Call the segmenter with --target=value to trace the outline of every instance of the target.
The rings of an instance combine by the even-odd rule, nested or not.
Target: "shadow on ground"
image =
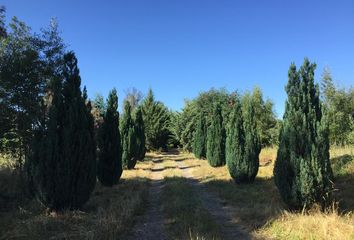
[[[344,212],[354,211],[354,156],[346,155],[348,154],[337,157],[331,159],[332,167],[334,173],[335,187],[335,193],[334,191],[335,198],[339,203],[339,209]]]

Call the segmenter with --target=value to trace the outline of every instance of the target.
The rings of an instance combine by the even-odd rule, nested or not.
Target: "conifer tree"
[[[194,139],[194,146],[193,150],[194,154],[197,158],[201,159],[206,157],[207,137],[207,132],[205,118],[202,114],[200,114],[196,127],[196,129]]]
[[[226,161],[230,174],[236,183],[249,183],[253,182],[257,174],[259,166],[259,155],[261,148],[260,138],[256,126],[256,121],[253,103],[250,99],[243,101],[243,106],[242,108],[239,100],[237,96],[233,109],[230,114],[229,121],[227,128],[226,149]]]
[[[291,65],[288,74],[289,79],[286,88],[288,98],[286,102],[286,107],[283,119],[283,125],[281,129],[279,141],[280,143],[274,169],[274,174],[275,182],[280,192],[282,198],[292,209],[310,208],[315,202],[324,207],[330,202],[331,198],[332,184],[332,172],[329,159],[328,121],[326,115],[323,114],[319,97],[319,86],[314,84],[314,73],[316,65],[305,59],[304,63],[298,72],[294,64]]]
[[[135,154],[137,159],[139,160],[143,160],[145,156],[146,151],[145,144],[145,128],[142,115],[141,108],[139,105],[135,113],[135,118],[134,122],[136,139],[136,152]]]
[[[64,82],[62,85],[60,80],[53,81],[53,97],[46,124],[46,129],[37,134],[35,146],[31,159],[29,168],[31,179],[33,183],[37,198],[45,205],[49,208],[54,210],[73,209],[79,208],[88,200],[96,182],[96,147],[94,139],[93,119],[88,108],[85,104],[80,88],[81,81],[77,64],[77,60],[73,52],[69,52],[64,57],[64,65],[63,74]]]
[[[146,145],[146,150],[153,150],[166,149],[171,134],[170,127],[170,114],[168,110],[163,103],[155,100],[154,95],[150,88],[148,94],[142,103],[141,108],[145,127]]]
[[[225,130],[223,125],[223,121],[222,117],[221,108],[219,104],[218,103],[215,107],[214,105],[213,113],[211,117],[211,124],[207,130],[207,158],[209,163],[212,167],[216,167],[225,165]]]
[[[122,119],[120,131],[121,131],[122,155],[122,164],[124,168],[129,169],[133,169],[135,166],[137,160],[136,155],[136,140],[134,123],[131,114],[131,107],[129,102],[125,100],[124,105],[124,111]]]
[[[107,186],[111,186],[118,183],[120,177],[122,173],[121,148],[121,142],[119,128],[119,123],[118,102],[118,98],[116,89],[114,88],[109,94],[107,102],[107,108],[105,112],[104,111],[103,122],[99,129],[98,138],[98,145],[99,149],[97,171],[97,176],[99,180],[103,185]]]

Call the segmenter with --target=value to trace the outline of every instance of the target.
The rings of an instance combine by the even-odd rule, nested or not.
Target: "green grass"
[[[202,207],[201,202],[198,196],[195,192],[192,186],[188,183],[186,179],[178,177],[172,177],[170,178],[165,178],[166,182],[163,189],[162,198],[163,208],[167,222],[167,231],[170,239],[222,239],[221,236],[219,227],[207,210]]]

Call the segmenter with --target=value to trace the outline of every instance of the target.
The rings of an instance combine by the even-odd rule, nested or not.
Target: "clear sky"
[[[216,88],[224,87],[231,91],[236,89],[242,92],[250,90],[256,85],[262,88],[264,95],[272,99],[278,116],[282,116],[286,96],[284,89],[287,79],[287,72],[291,61],[300,66],[305,56],[317,63],[316,80],[320,79],[324,66],[328,65],[336,82],[341,86],[354,85],[354,0],[348,0],[216,0],[127,0],[123,1],[105,0],[62,0],[58,1],[40,0],[5,0],[0,4],[6,6],[8,18],[15,15],[37,31],[48,24],[51,17],[57,17],[65,42],[77,53],[83,84],[87,86],[90,98],[99,92],[106,96],[111,87],[116,87],[121,101],[125,90],[130,87],[135,87],[145,93],[151,86],[157,99],[163,101],[170,109],[179,110],[184,106],[184,99],[194,98],[201,91]]]

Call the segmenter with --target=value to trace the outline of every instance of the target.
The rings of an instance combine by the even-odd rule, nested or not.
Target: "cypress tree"
[[[124,168],[129,169],[133,169],[135,166],[137,160],[136,155],[136,142],[135,129],[133,120],[131,116],[131,107],[129,102],[125,100],[124,105],[124,111],[121,124],[121,129],[122,157],[122,163]]]
[[[315,202],[324,207],[330,202],[331,198],[332,184],[332,172],[329,160],[328,122],[326,116],[322,114],[321,103],[319,97],[319,86],[314,84],[314,73],[316,65],[305,59],[303,66],[297,72],[295,64],[291,64],[288,74],[289,79],[286,88],[288,97],[279,139],[279,147],[274,169],[274,179],[282,198],[289,207],[293,209],[310,208]]]
[[[234,106],[230,114],[227,130],[226,147],[226,161],[229,172],[231,176],[235,181],[237,183],[249,183],[253,182],[257,174],[259,166],[259,154],[261,149],[260,138],[257,131],[254,107],[251,101],[243,101],[244,106],[243,107],[244,111],[242,111],[241,105],[239,99],[237,98]]]
[[[195,157],[201,159],[206,157],[207,135],[207,131],[206,127],[205,118],[201,113],[200,115],[196,126],[196,130],[194,138],[194,145],[193,150]]]
[[[136,158],[139,160],[143,160],[145,156],[146,151],[145,144],[145,128],[143,120],[142,112],[140,107],[138,107],[135,114],[135,118],[134,122],[136,139]]]
[[[218,103],[215,107],[214,105],[213,113],[211,117],[211,124],[207,130],[207,158],[209,163],[212,167],[216,167],[225,165],[225,130],[223,125],[223,121],[222,117],[221,108],[219,104]]]
[[[117,92],[114,88],[109,94],[107,102],[107,109],[104,113],[103,122],[99,130],[98,139],[98,143],[99,149],[97,171],[97,176],[100,182],[105,186],[111,186],[118,183],[120,177],[122,173],[121,148],[121,144],[119,128],[119,114],[117,110],[118,106],[118,101]]]
[[[80,88],[81,79],[77,65],[77,60],[73,52],[69,52],[64,57],[64,66],[63,73],[64,81],[63,85],[59,79],[53,82],[53,96],[48,115],[46,125],[46,129],[41,131],[36,138],[37,142],[34,149],[29,168],[31,179],[33,183],[37,198],[45,205],[49,208],[54,210],[73,209],[79,208],[88,200],[96,182],[96,147],[94,139],[94,132],[93,119],[82,95]]]

